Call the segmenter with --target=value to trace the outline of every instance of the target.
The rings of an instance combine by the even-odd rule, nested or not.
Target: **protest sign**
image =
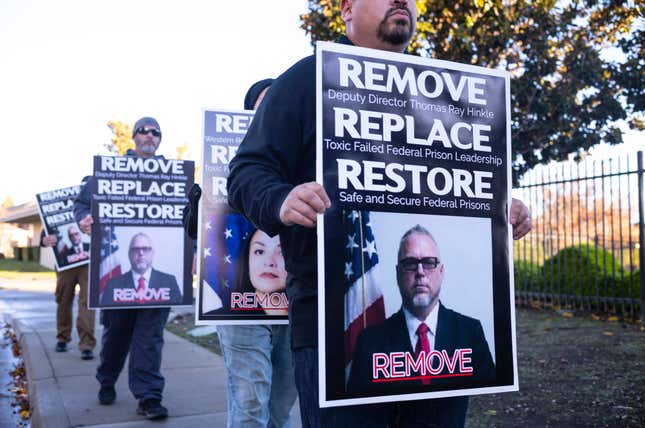
[[[286,273],[278,236],[270,237],[250,224],[242,215],[231,211],[227,201],[226,183],[229,171],[228,166],[244,137],[253,117],[253,111],[204,110],[203,122],[204,138],[202,172],[203,193],[200,202],[198,238],[198,297],[196,303],[196,324],[218,324],[222,325],[245,324],[286,324],[288,308],[286,293]]]
[[[508,73],[466,65],[330,43],[317,43],[317,181],[324,186],[333,204],[318,222],[320,403],[322,407],[443,397],[517,390],[511,251],[512,245],[508,216],[510,201],[510,91]]]
[[[61,271],[87,264],[89,260],[89,247],[90,237],[81,232],[74,219],[73,212],[73,203],[80,191],[80,187],[78,185],[36,194],[38,209],[44,229],[46,235],[56,235],[57,243],[52,248],[55,258],[56,271]]]
[[[90,181],[92,197],[91,212],[93,218],[90,273],[90,308],[122,308],[163,307],[192,304],[192,242],[185,236],[182,225],[183,208],[187,202],[187,192],[193,184],[194,165],[192,161],[173,160],[158,158],[94,156],[94,180]]]

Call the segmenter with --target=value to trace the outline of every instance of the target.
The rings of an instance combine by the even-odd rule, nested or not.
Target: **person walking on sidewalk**
[[[130,391],[138,401],[137,413],[145,416],[149,419],[162,419],[168,417],[168,411],[161,403],[165,381],[160,371],[163,342],[163,331],[169,314],[170,308],[134,308],[101,310],[101,321],[103,325],[102,346],[96,377],[100,384],[98,396],[99,402],[104,405],[111,405],[116,399],[115,385],[129,353],[129,365],[128,374]],[[138,120],[135,124],[133,135],[136,150],[129,150],[125,155],[145,158],[160,157],[155,155],[160,143],[162,134],[158,123],[154,118],[145,117]],[[95,177],[90,177],[86,185],[82,187],[74,205],[74,215],[82,231],[90,235],[93,219],[90,213],[92,181]]]
[[[67,352],[67,343],[70,343],[73,323],[73,305],[76,285],[79,285],[78,310],[76,321],[76,326],[79,337],[79,342],[78,346],[83,360],[90,360],[94,358],[93,352],[96,342],[94,333],[95,319],[95,311],[88,309],[87,299],[88,295],[88,264],[61,271],[56,270],[56,280],[55,299],[57,306],[56,315],[57,343],[55,348],[56,352]],[[45,235],[44,230],[41,234],[40,247],[53,247],[59,243],[56,234]],[[73,225],[69,230],[76,229]]]
[[[226,367],[227,385],[227,427],[272,428],[281,428],[290,426],[290,413],[297,396],[290,347],[290,329],[288,325],[219,325],[217,329]],[[193,239],[197,238],[198,206],[201,190],[197,184],[189,196],[190,201],[184,209],[184,227],[188,235]],[[256,110],[274,79],[266,79],[257,82],[250,87],[244,99],[244,108]],[[249,248],[245,247],[248,252],[240,257],[246,257],[248,267]],[[280,265],[284,264],[280,250],[280,256],[273,255],[281,260]],[[255,235],[250,233],[249,240]],[[270,245],[263,249],[268,251]]]

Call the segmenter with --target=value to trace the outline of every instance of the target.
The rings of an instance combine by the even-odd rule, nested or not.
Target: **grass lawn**
[[[18,261],[14,259],[0,259],[0,278],[11,279],[51,279],[55,278],[55,272],[42,266],[38,263],[33,261],[25,262]]]

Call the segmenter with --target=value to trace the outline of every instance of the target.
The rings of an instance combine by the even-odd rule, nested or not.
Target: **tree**
[[[633,129],[645,129],[643,113],[645,106],[645,52],[643,46],[645,24],[642,1],[582,0],[561,1],[549,0],[416,0],[419,16],[416,35],[409,48],[410,52],[439,59],[508,70],[512,77],[512,119],[513,165],[515,179],[536,164],[582,156],[590,147],[601,142],[617,144],[622,142],[622,133],[615,121],[627,120]],[[311,38],[312,44],[319,40],[335,40],[344,30],[338,0],[309,0],[309,13],[301,15],[301,26]],[[622,54],[609,56],[607,47]]]
[[[13,206],[14,206],[13,200],[11,196],[7,196],[1,206],[3,208],[9,208]]]
[[[107,125],[113,133],[110,143],[106,143],[105,146],[111,153],[121,156],[125,154],[128,149],[135,149],[134,141],[132,139],[132,126],[124,122],[118,121],[108,121]]]

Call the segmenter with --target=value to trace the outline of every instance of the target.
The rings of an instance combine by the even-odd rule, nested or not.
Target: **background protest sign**
[[[73,203],[80,191],[79,185],[64,188],[36,194],[38,209],[46,235],[55,235],[59,241],[51,248],[54,252],[57,271],[63,271],[75,267],[87,264],[89,260],[89,247],[90,237],[81,232],[73,217]]]
[[[286,292],[286,273],[278,236],[270,237],[250,224],[242,215],[232,212],[227,201],[226,183],[229,172],[228,166],[244,137],[253,117],[253,111],[227,111],[206,109],[203,118],[204,138],[202,172],[203,193],[200,202],[198,238],[198,297],[196,303],[196,324],[218,324],[222,325],[243,324],[286,324],[288,308]]]
[[[90,308],[118,308],[163,307],[192,304],[192,242],[185,236],[182,225],[183,208],[187,202],[187,192],[193,184],[194,162],[159,158],[121,157],[95,156],[92,194],[91,213],[93,217],[90,274]]]
[[[317,43],[317,181],[324,186],[333,204],[318,223],[320,403],[322,407],[478,394],[517,390],[517,379],[510,232],[507,221],[510,201],[510,79],[505,72],[405,55],[327,43]],[[419,329],[419,313],[429,331]]]

